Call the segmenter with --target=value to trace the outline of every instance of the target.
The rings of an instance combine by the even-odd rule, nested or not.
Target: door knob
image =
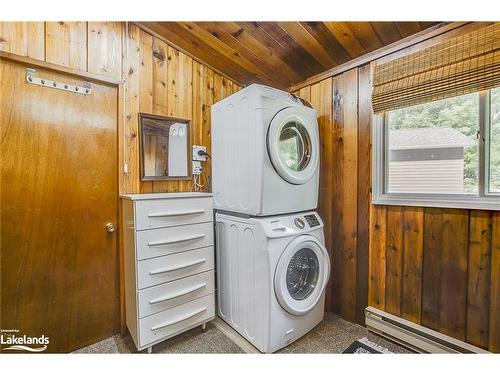
[[[105,225],[105,227],[106,231],[111,233],[115,231],[115,227],[113,223],[110,222]]]

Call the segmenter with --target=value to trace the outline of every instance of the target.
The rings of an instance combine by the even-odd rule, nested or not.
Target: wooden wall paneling
[[[45,31],[45,41],[46,61],[49,62],[83,71],[87,71],[87,22],[66,22],[61,21],[57,22],[46,22]]]
[[[153,56],[153,36],[142,30],[140,30],[140,61],[138,73],[139,75],[139,112],[153,114],[153,93],[154,89],[153,82],[154,77],[153,70],[154,59]],[[140,179],[139,153],[139,130],[137,126],[137,131],[135,139],[136,147],[137,151],[136,158],[134,162],[137,175],[137,179]],[[140,181],[140,193],[149,193],[153,192],[153,181]],[[138,124],[138,119],[136,115],[137,121]]]
[[[460,340],[465,340],[466,298],[467,276],[467,258],[469,227],[469,210],[447,209],[443,209],[442,232],[441,294],[440,325],[440,332],[456,338]]]
[[[370,205],[370,229],[369,236],[370,240],[369,253],[369,277],[368,300],[368,305],[383,310],[385,310],[386,261],[387,207],[378,205]]]
[[[44,22],[0,22],[0,50],[39,60],[45,60],[45,43]]]
[[[167,102],[167,109],[169,116],[191,120],[192,114],[192,58],[169,46],[167,54],[168,65]],[[168,181],[169,189],[170,192],[189,190],[190,186],[189,181],[185,181],[181,180],[177,181]]]
[[[140,109],[140,87],[141,45],[141,31],[136,25],[130,25],[127,36],[128,40],[128,57],[126,61],[125,71],[127,75],[125,93],[126,107],[124,133],[124,160],[128,165],[128,172],[125,179],[126,183],[124,188],[127,193],[140,193],[139,149],[139,137],[138,116]]]
[[[167,58],[168,54],[168,45],[159,38],[153,37],[152,53],[153,57],[153,114],[168,116],[168,66],[169,62]]]
[[[233,81],[233,93],[235,93],[239,91],[240,89],[241,91],[241,87],[235,83]]]
[[[229,96],[233,94],[233,82],[225,77],[222,77],[222,95],[224,98]]]
[[[45,61],[45,22],[26,22],[27,26],[27,35],[28,39],[27,44],[27,57],[35,59]]]
[[[402,275],[403,253],[403,208],[396,206],[387,206],[387,237],[386,260],[385,310],[390,313],[399,316],[401,313],[401,297]]]
[[[192,122],[193,144],[200,145],[202,144],[203,136],[202,132],[203,128],[202,126],[203,116],[202,114],[203,110],[204,74],[204,66],[196,61],[193,61],[193,107]]]
[[[192,59],[183,53],[169,46],[167,55],[168,63],[168,85],[167,106],[169,116],[182,118],[185,119],[190,119],[192,115]]]
[[[414,322],[420,325],[421,319],[422,276],[423,240],[423,231],[424,217],[422,208],[404,207],[403,235],[403,270],[401,306],[401,316],[404,318]]]
[[[210,116],[209,107],[213,99],[213,75],[209,69],[196,61],[193,61],[193,113],[192,118],[193,140],[193,144],[200,145],[206,145],[207,137],[210,133],[205,129],[210,126],[209,117]],[[211,165],[210,159],[208,159],[201,176],[201,180],[206,182],[209,178],[209,170]]]
[[[490,302],[489,323],[489,350],[496,353],[500,353],[500,271],[500,211],[493,212],[492,225],[492,237],[491,260]]]
[[[114,78],[118,80],[122,77],[122,46],[123,22],[88,22],[88,71],[92,73],[100,74]]]
[[[343,74],[332,78],[332,91],[330,95],[330,99],[333,103],[333,125],[330,136],[320,140],[324,146],[322,157],[322,173],[325,177],[322,189],[323,193],[321,197],[322,202],[321,206],[324,213],[322,217],[327,217],[329,223],[324,225],[329,227],[325,232],[331,245],[332,267],[332,273],[331,280],[332,290],[331,311],[341,315],[342,301],[342,293],[344,246],[343,212],[344,208],[344,186],[343,182],[345,170],[343,161],[344,145],[344,117],[345,113],[344,108],[345,101],[344,96],[346,92],[346,75]],[[323,138],[321,131],[319,136]]]
[[[215,85],[215,76],[219,76],[206,66],[204,69],[203,99],[202,116],[202,145],[207,146],[207,153],[211,154],[211,106],[215,101],[216,94]],[[207,190],[209,191],[211,179],[211,161],[209,161],[203,171],[201,177],[203,182],[206,186]]]
[[[319,205],[318,209],[324,224],[325,244],[330,256],[331,267],[330,280],[327,287],[326,294],[326,311],[333,311],[332,300],[340,298],[335,293],[333,285],[338,284],[340,275],[339,271],[340,264],[337,260],[334,254],[336,250],[332,241],[332,214],[333,198],[332,194],[333,176],[333,141],[334,137],[333,120],[333,92],[332,79],[328,79],[310,87],[310,97],[312,105],[317,110],[321,149],[321,160],[319,198]]]
[[[468,247],[467,297],[466,337],[466,341],[474,345],[487,349],[488,345],[489,323],[490,282],[491,272],[492,221],[492,213],[489,211],[470,211],[470,217]]]
[[[169,46],[162,40],[154,36],[153,41],[153,113],[159,115],[168,116],[168,84],[169,80],[168,73],[169,71],[168,66],[170,62],[168,58],[168,50]],[[152,181],[152,188],[153,192],[169,192],[172,185],[172,181]],[[173,182],[178,186],[177,180]]]
[[[368,304],[368,260],[369,236],[370,222],[369,222],[371,198],[371,130],[372,122],[371,99],[371,66],[368,64],[358,69],[358,146],[357,193],[357,245],[356,268],[356,322],[361,325],[365,325],[365,315],[364,310]]]
[[[220,74],[214,73],[213,84],[213,89],[212,87],[213,93],[213,98],[212,103],[216,103],[222,99],[223,99],[223,78]]]
[[[296,92],[296,95],[310,102],[311,100],[311,87],[309,86],[307,86],[301,89]]]
[[[358,163],[358,73],[357,68],[344,73],[345,79],[344,93],[342,95],[344,116],[343,127],[342,146],[343,150],[342,157],[343,170],[342,187],[342,206],[343,210],[340,216],[342,218],[343,244],[343,248],[341,264],[342,266],[340,288],[340,298],[341,316],[348,321],[355,321],[356,313],[356,274],[357,252],[357,239],[358,181],[357,179]]]
[[[441,293],[441,276],[442,254],[442,220],[443,210],[439,208],[425,208],[424,238],[423,261],[422,303],[421,324],[429,328],[439,331],[440,325]]]

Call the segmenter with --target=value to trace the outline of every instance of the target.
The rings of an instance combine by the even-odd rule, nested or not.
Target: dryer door
[[[270,159],[276,172],[285,180],[290,183],[299,185],[305,183],[311,179],[318,167],[319,159],[319,143],[318,130],[316,121],[311,123],[300,107],[288,107],[277,113],[272,120],[269,127],[267,137],[267,147]]]
[[[330,269],[330,262],[328,254],[325,248],[315,237],[308,235],[304,235],[296,238],[285,248],[279,260],[275,271],[274,284],[275,293],[280,304],[285,310],[294,315],[303,315],[310,311],[318,302],[326,286],[329,277]]]

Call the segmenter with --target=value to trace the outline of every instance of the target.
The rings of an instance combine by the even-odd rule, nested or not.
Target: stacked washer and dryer
[[[262,85],[253,84],[226,98],[212,106],[212,187],[216,212],[216,238],[218,315],[262,352],[274,352],[294,341],[309,331],[323,319],[325,291],[330,271],[330,260],[324,245],[323,224],[316,211],[319,185],[319,162],[320,146],[316,112],[308,102],[289,93]]]

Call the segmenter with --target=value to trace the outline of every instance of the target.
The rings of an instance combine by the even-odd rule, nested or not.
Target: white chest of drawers
[[[215,317],[213,212],[212,195],[207,193],[161,193],[157,194],[122,195],[125,285],[126,324],[138,350],[149,349],[155,344],[199,325],[203,325]]]

